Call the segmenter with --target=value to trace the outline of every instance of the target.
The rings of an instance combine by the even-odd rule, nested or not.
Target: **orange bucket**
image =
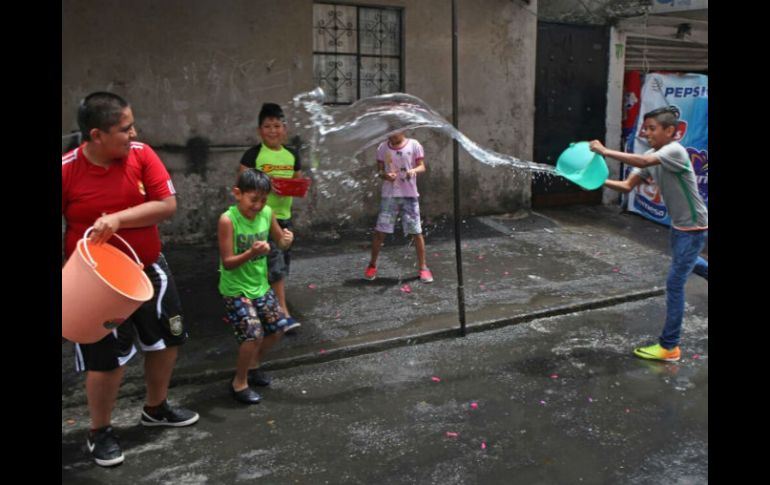
[[[90,227],[77,243],[77,247],[62,269],[62,336],[68,340],[79,343],[93,343],[99,341],[124,321],[145,302],[153,298],[154,290],[148,277],[143,271],[143,266],[135,252],[122,237],[115,234],[130,250],[135,260],[107,242],[99,245],[88,242],[87,237],[94,227]]]

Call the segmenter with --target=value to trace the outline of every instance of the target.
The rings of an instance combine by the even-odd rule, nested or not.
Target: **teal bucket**
[[[572,143],[559,157],[556,166],[556,173],[564,177],[587,190],[593,190],[602,186],[609,174],[605,159],[602,155],[592,152],[589,147],[589,142]]]

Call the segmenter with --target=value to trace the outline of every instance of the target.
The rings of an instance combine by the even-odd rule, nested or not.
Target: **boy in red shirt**
[[[65,257],[69,258],[86,229],[93,226],[90,241],[96,244],[104,243],[117,233],[135,249],[155,290],[155,295],[116,329],[97,343],[75,345],[77,371],[86,371],[86,391],[91,422],[87,445],[97,465],[114,466],[123,462],[124,456],[111,426],[111,417],[124,372],[124,365],[137,353],[133,341],[137,333],[145,358],[146,398],[140,421],[143,426],[188,426],[198,421],[199,415],[192,411],[169,405],[166,399],[178,348],[187,338],[181,313],[181,306],[172,275],[162,253],[157,224],[173,215],[176,210],[175,191],[169,175],[161,161],[149,145],[134,141],[137,135],[131,108],[125,100],[113,93],[97,92],[88,96],[81,102],[78,112],[78,122],[84,141],[80,146],[62,156],[62,213],[66,221]],[[115,247],[128,251],[121,242],[116,242]]]

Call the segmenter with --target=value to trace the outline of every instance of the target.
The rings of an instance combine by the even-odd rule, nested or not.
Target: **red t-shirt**
[[[83,145],[62,156],[62,211],[67,223],[65,238],[65,255],[68,259],[85,232],[103,213],[110,214],[153,200],[162,200],[176,193],[169,175],[161,160],[149,145],[137,142],[131,142],[129,154],[125,159],[114,162],[107,168],[97,166],[89,162],[83,153]],[[157,225],[138,228],[121,228],[118,232],[133,248],[145,266],[155,263],[160,253],[161,244]],[[113,238],[108,242],[131,256],[130,252],[120,240]]]

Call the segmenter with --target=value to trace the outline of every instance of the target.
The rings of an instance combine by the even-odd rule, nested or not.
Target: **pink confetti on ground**
[[[485,285],[481,284],[479,286],[482,290],[486,288]]]
[[[613,268],[612,271],[614,272],[618,272],[621,270],[618,268]]]
[[[693,357],[693,359],[698,360],[700,358],[699,354],[694,354]]]
[[[482,255],[478,256],[479,261],[480,260],[482,260],[485,258],[483,257],[485,256]]]
[[[593,399],[590,397],[588,397],[588,401],[591,402],[593,402]]]
[[[478,409],[478,403],[476,402],[471,402],[470,407],[473,409]]]
[[[551,376],[550,374],[550,378],[554,379],[558,379],[556,378],[560,377],[556,374],[552,374]]]
[[[458,433],[454,432],[446,432],[446,437],[450,438],[454,438],[458,437]]]
[[[326,349],[321,349],[320,348],[319,353],[322,354],[326,353]]]
[[[626,408],[625,411],[626,413],[630,413],[630,409]]]
[[[487,447],[487,446],[486,442],[482,442],[481,445],[481,449],[486,449]]]
[[[316,289],[317,287],[317,285],[312,283],[308,285],[308,288],[312,289]]]
[[[431,377],[431,380],[436,383],[441,382],[441,379],[439,377],[435,376]]]
[[[405,285],[400,288],[400,290],[401,292],[406,293],[411,293],[412,291],[411,287],[409,285]]]
[[[506,270],[503,274],[504,276],[508,276],[510,273],[507,271]]]
[[[541,405],[546,405],[546,401],[542,400],[540,402]]]

